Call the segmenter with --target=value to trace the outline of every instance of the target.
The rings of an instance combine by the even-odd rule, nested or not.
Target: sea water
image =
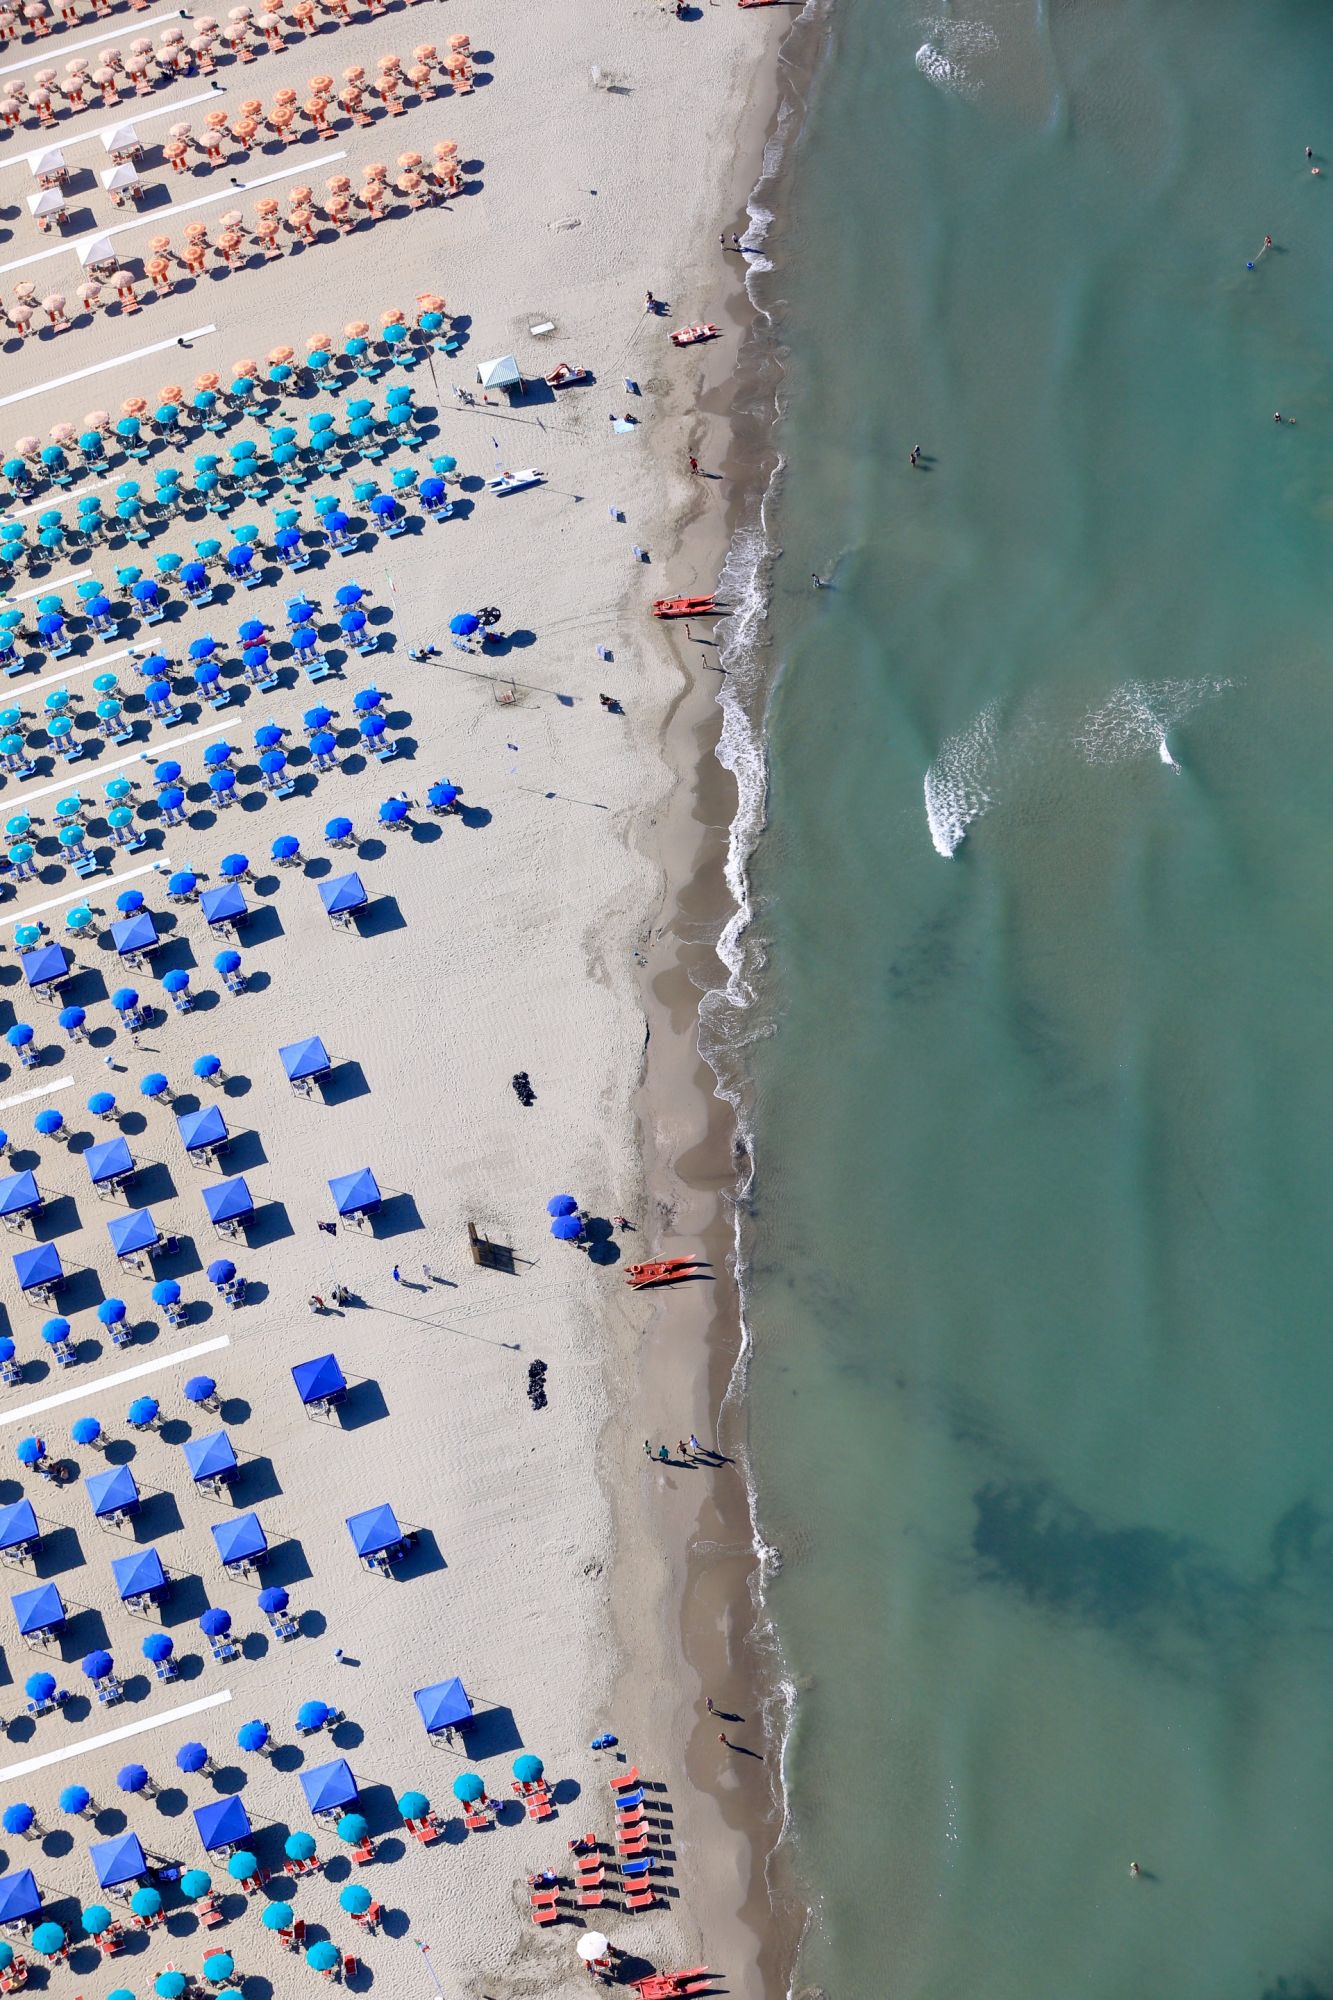
[[[732,1007],[707,1013],[715,1046],[730,1036],[752,1085],[755,1175],[744,1217],[753,1463],[772,1612],[795,1697],[788,1761],[792,1856],[814,1902],[798,1983],[847,2000],[1318,1999],[1333,1990],[1333,1092],[1330,1088],[1333,978],[1333,414],[1333,17],[1323,0],[972,0],[927,14],[899,0],[841,0],[769,254],[786,365],[785,472],[773,499],[766,828],[749,863],[750,922],[736,925]],[[728,754],[757,798],[759,746],[732,717]]]

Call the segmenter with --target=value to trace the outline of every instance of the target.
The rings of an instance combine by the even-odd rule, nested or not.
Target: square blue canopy
[[[134,1161],[126,1140],[121,1135],[88,1148],[84,1158],[92,1183],[98,1185],[134,1172]]]
[[[21,1215],[40,1206],[42,1198],[33,1175],[30,1171],[0,1177],[0,1216]]]
[[[0,1508],[0,1550],[5,1550],[39,1539],[40,1531],[31,1502],[26,1497],[11,1505]]]
[[[324,1400],[343,1393],[346,1388],[346,1379],[334,1355],[328,1354],[294,1365],[291,1372],[302,1401],[305,1405]]]
[[[160,1556],[155,1547],[146,1547],[128,1555],[114,1559],[111,1566],[121,1602],[166,1591],[169,1586]]]
[[[227,883],[201,893],[199,906],[208,924],[240,921],[248,914],[248,907],[240,887],[234,883]]]
[[[287,1077],[293,1082],[326,1074],[331,1068],[330,1058],[321,1038],[314,1036],[280,1047],[279,1054]]]
[[[10,1923],[38,1914],[42,1904],[31,1869],[23,1869],[0,1877],[0,1923]]]
[[[331,915],[348,912],[365,906],[369,899],[358,873],[352,872],[322,882],[318,885],[321,899],[327,913]]]
[[[161,1240],[160,1232],[149,1210],[139,1210],[108,1220],[107,1229],[113,1248],[119,1257],[143,1250],[152,1250]]]
[[[473,1708],[460,1679],[456,1677],[415,1692],[414,1698],[427,1732],[438,1733],[449,1727],[460,1727],[473,1719]]]
[[[64,1280],[63,1268],[58,1251],[53,1244],[41,1244],[14,1254],[13,1261],[20,1288],[25,1290],[46,1284],[53,1284]]]
[[[183,1450],[193,1478],[197,1481],[226,1475],[236,1470],[237,1462],[234,1450],[225,1429],[185,1441]]]
[[[148,1864],[138,1836],[130,1830],[110,1838],[90,1844],[89,1854],[99,1886],[110,1889],[139,1878],[148,1873]]]
[[[206,1852],[249,1839],[252,1831],[248,1814],[239,1796],[233,1794],[194,1809],[194,1816],[200,1839]]]
[[[268,1548],[266,1536],[257,1516],[253,1511],[229,1519],[212,1527],[212,1533],[219,1557],[224,1564],[252,1560],[265,1554]]]
[[[346,1523],[358,1555],[368,1556],[395,1546],[402,1541],[402,1532],[392,1507],[385,1502],[346,1519]]]
[[[338,1758],[317,1768],[299,1773],[300,1782],[311,1810],[315,1812],[331,1810],[352,1805],[358,1798],[358,1786],[345,1759]]]
[[[69,960],[64,947],[56,943],[49,943],[20,954],[20,963],[28,987],[34,989],[63,979],[69,972]]]
[[[116,952],[122,956],[153,949],[159,941],[153,916],[148,910],[140,910],[131,916],[113,923],[110,928]]]
[[[227,1139],[227,1128],[221,1113],[216,1106],[207,1106],[199,1110],[177,1115],[179,1137],[187,1151],[219,1145]]]
[[[370,1213],[380,1206],[381,1194],[374,1174],[367,1168],[331,1179],[328,1183],[338,1214],[346,1216],[362,1212]]]
[[[118,1465],[88,1477],[85,1483],[86,1492],[95,1517],[104,1517],[126,1509],[136,1509],[141,1501],[136,1481],[128,1465]]]
[[[64,1623],[66,1614],[62,1599],[56,1585],[48,1582],[11,1596],[11,1602],[21,1635],[27,1636],[58,1627]]]
[[[215,1223],[247,1217],[254,1213],[254,1204],[244,1177],[238,1176],[203,1190],[202,1196],[208,1215]]]

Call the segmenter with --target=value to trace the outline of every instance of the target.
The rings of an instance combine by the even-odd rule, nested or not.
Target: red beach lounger
[[[588,1890],[577,1898],[578,1907],[592,1909],[603,1907],[604,1895],[601,1887],[595,1887]]]
[[[631,1767],[629,1771],[608,1781],[613,1792],[630,1789],[638,1785],[640,1781],[640,1774],[637,1767]]]
[[[631,1892],[626,1897],[626,1903],[629,1910],[639,1911],[653,1907],[657,1900],[654,1889],[648,1888],[641,1892]]]
[[[539,1926],[545,1926],[558,1921],[560,1914],[559,1910],[554,1906],[543,1906],[542,1908],[534,1909],[532,1913],[534,1923]]]

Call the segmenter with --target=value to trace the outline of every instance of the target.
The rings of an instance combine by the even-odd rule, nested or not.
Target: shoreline
[[[658,1218],[653,1250],[703,1250],[715,1285],[660,1296],[649,1324],[634,1408],[656,1444],[666,1409],[704,1410],[678,1427],[713,1439],[726,1461],[699,1491],[693,1479],[650,1469],[630,1479],[636,1425],[620,1426],[621,1478],[607,1484],[613,1515],[613,1603],[629,1603],[619,1579],[654,1541],[663,1634],[680,1667],[674,1710],[690,1790],[677,1800],[678,1826],[711,1852],[707,1887],[696,1879],[690,1889],[713,1904],[700,1953],[721,1963],[732,1991],[787,1996],[811,1910],[780,1856],[787,1819],[782,1765],[792,1705],[764,1602],[760,1539],[746,1449],[748,1343],[738,1278],[738,1212],[750,1171],[745,1119],[730,1088],[703,1052],[701,1002],[727,988],[723,935],[740,917],[732,871],[737,814],[744,810],[735,778],[718,758],[728,707],[698,655],[727,643],[725,618],[702,641],[689,626],[663,628],[682,680],[662,728],[662,753],[677,781],[646,845],[662,874],[663,896],[646,947],[644,1071],[636,1099],[649,1212]],[[747,256],[730,276],[721,312],[741,343],[733,366],[718,367],[723,350],[704,350],[687,442],[708,474],[721,458],[722,509],[699,503],[684,518],[669,559],[672,589],[704,588],[720,576],[741,534],[755,530],[781,465],[775,438],[783,369],[776,329],[753,286],[772,266]],[[802,113],[823,44],[823,9],[806,8],[783,23],[738,134],[720,226],[746,237],[755,219],[755,200],[789,172],[793,98]],[[710,1693],[742,1750],[721,1763]],[[753,1955],[750,1979],[725,1949],[727,1932]],[[616,1713],[621,1715],[635,1673],[628,1664],[616,1687]],[[641,1650],[622,1629],[622,1659]],[[766,246],[777,218],[761,209]],[[737,1772],[754,1757],[758,1782]]]

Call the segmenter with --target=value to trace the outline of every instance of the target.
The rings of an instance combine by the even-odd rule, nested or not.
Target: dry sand
[[[139,720],[142,748],[185,764],[192,816],[139,858],[209,874],[238,847],[255,865],[249,992],[225,995],[198,910],[167,908],[163,878],[139,877],[154,911],[176,920],[160,965],[193,965],[194,1010],[162,1012],[133,1049],[100,994],[120,982],[105,947],[80,945],[72,997],[87,1004],[96,1046],[67,1047],[51,1013],[10,986],[6,999],[39,1029],[43,1068],[74,1135],[91,1132],[87,1095],[115,1088],[156,1221],[181,1237],[189,1325],[172,1331],[115,1262],[76,1150],[31,1136],[30,1072],[8,1076],[0,1116],[53,1203],[81,1366],[48,1372],[34,1310],[0,1277],[26,1380],[0,1406],[9,1441],[36,1427],[86,1475],[103,1461],[68,1449],[68,1422],[88,1411],[121,1440],[132,1394],[157,1394],[169,1427],[134,1439],[132,1465],[148,1499],[139,1528],[181,1582],[169,1617],[187,1670],[171,1688],[139,1673],[143,1624],[115,1603],[108,1564],[133,1541],[96,1529],[81,1486],[23,1480],[52,1538],[47,1562],[71,1609],[62,1684],[81,1691],[78,1658],[104,1639],[131,1688],[124,1707],[11,1725],[5,1766],[138,1720],[146,1733],[2,1783],[0,1800],[29,1799],[48,1836],[4,1841],[6,1868],[33,1867],[57,1921],[96,1898],[83,1822],[62,1817],[55,1797],[76,1776],[161,1855],[200,1860],[187,1808],[240,1785],[270,1866],[289,1827],[309,1825],[294,1769],[346,1749],[374,1827],[389,1830],[367,1882],[397,1919],[363,1945],[370,1975],[405,1993],[431,1983],[412,1941],[425,1939],[444,1989],[498,1995],[575,1986],[574,1924],[538,1935],[526,1919],[527,1873],[561,1863],[574,1833],[610,1831],[609,1758],[587,1748],[602,1727],[662,1786],[677,1828],[658,1912],[601,1919],[617,1944],[661,1966],[710,1960],[735,1992],[763,1991],[754,1938],[734,1920],[750,1881],[749,1847],[685,1778],[686,1717],[699,1709],[665,1629],[690,1510],[672,1509],[661,1542],[622,1550],[611,1601],[612,1519],[594,1472],[601,1435],[615,1477],[645,1481],[640,1436],[626,1433],[646,1337],[679,1340],[685,1325],[546,1233],[545,1198],[568,1188],[592,1215],[635,1217],[634,1251],[657,1249],[632,1107],[645,1041],[640,959],[668,887],[650,829],[676,782],[661,736],[683,673],[644,612],[652,594],[694,580],[669,563],[680,510],[697,497],[686,468],[700,363],[668,345],[668,323],[717,316],[731,276],[716,240],[757,160],[762,75],[785,19],[712,5],[680,23],[654,5],[452,3],[385,15],[220,77],[231,102],[464,28],[484,60],[485,87],[337,137],[347,170],[452,136],[469,166],[470,193],[453,203],[179,292],[168,300],[4,350],[4,396],[214,322],[216,334],[0,409],[7,439],[232,361],[440,289],[467,331],[464,352],[439,366],[439,444],[457,457],[467,509],[299,579],[326,606],[349,577],[369,588],[383,650],[317,692],[289,666],[271,698],[242,689],[231,642],[243,617],[280,625],[291,583],[244,593],[145,635],[175,657],[204,629],[223,640],[234,703],[169,735]],[[122,1387],[107,1378],[223,1334],[231,1346],[207,1358],[242,1465],[235,1506],[258,1507],[302,1637],[274,1644],[246,1586],[223,1579],[209,1532],[220,1504],[190,1492],[179,1441],[214,1425],[182,1400],[188,1362]],[[210,1049],[223,1059],[233,1156],[261,1207],[250,1247],[231,1252],[252,1286],[243,1311],[220,1307],[200,1268],[218,1251],[168,1108],[141,1100],[138,1079],[159,1066],[188,1103],[192,1058]],[[355,688],[377,683],[404,754],[381,769],[347,737],[340,768],[281,804],[257,790],[250,744],[270,716],[301,740],[300,713],[325,696],[347,731]],[[393,1796],[418,1786],[448,1815],[456,1772],[473,1767],[502,1795],[518,1748],[537,1749],[559,1787],[559,1819],[466,1836],[458,1819],[433,1851],[399,1838]],[[45,814],[40,875],[4,907],[5,925],[74,889],[50,842],[54,798],[74,788],[100,802],[107,754],[0,790],[2,808]],[[462,410],[448,393],[485,357],[512,349],[535,374],[563,358],[591,367],[598,382],[548,401]],[[390,1583],[359,1569],[342,1517],[384,1498],[424,1534],[415,1573]],[[426,1743],[411,1690],[459,1672],[482,1713],[465,1755]],[[215,1942],[234,1952],[250,1998],[287,1987],[288,1960],[239,1900]],[[357,1389],[341,1425],[308,1421],[294,1396],[290,1364],[332,1347]],[[376,1232],[323,1235],[328,1175],[370,1165],[388,1197]],[[499,604],[504,656],[410,663],[407,647],[441,640],[452,611]],[[279,1071],[277,1046],[319,1032],[339,1069],[329,1104],[294,1098]],[[201,792],[203,742],[174,745],[221,720],[240,755],[242,804],[216,813]],[[374,902],[362,936],[333,931],[319,907],[317,878],[357,865]],[[363,1941],[335,1902],[343,1863],[297,1888],[297,1912],[351,1950]],[[122,1975],[141,1988],[168,1958],[196,1967],[203,1935],[180,1913]],[[193,1622],[206,1601],[231,1610],[246,1656],[226,1669],[210,1659]],[[347,1711],[334,1745],[294,1738],[295,1707],[315,1695]],[[478,1271],[466,1253],[467,1221],[516,1247],[515,1276]],[[543,469],[543,487],[501,500],[476,490],[497,462]],[[130,1300],[136,1345],[111,1350],[92,1309],[106,1293]],[[175,1782],[174,1750],[195,1735],[233,1775]],[[693,1400],[660,1424],[668,1439],[710,1424],[701,1344]],[[237,1726],[265,1718],[286,1754],[268,1763],[235,1750]],[[122,1970],[77,1959],[51,1991],[101,1992]],[[443,775],[463,785],[467,818],[431,819],[423,795]],[[114,1774],[132,1756],[164,1787],[155,1800],[120,1800]],[[403,788],[418,803],[409,830],[377,832],[378,803]],[[343,810],[356,822],[360,858],[328,853],[323,823]],[[325,172],[313,143],[239,170]],[[269,869],[269,843],[285,831],[301,838],[306,871]],[[341,1280],[357,1300],[344,1314],[312,1317],[305,1301]],[[532,1415],[523,1390],[530,1358],[549,1363],[549,1408]],[[9,1631],[2,1654],[13,1683],[44,1663]],[[157,1727],[174,1704],[227,1688],[229,1704]],[[0,262],[50,246],[17,214]],[[176,520],[148,548],[184,550],[212,523]],[[21,1406],[75,1385],[79,1401],[18,1421]],[[515,1070],[530,1071],[538,1103],[525,1111],[508,1086]],[[103,579],[136,552],[113,546],[91,559]],[[61,144],[99,127],[101,111],[61,124]],[[73,293],[73,255],[38,270]],[[672,322],[643,316],[647,287],[670,302]],[[42,700],[31,677],[4,688],[27,708]],[[107,915],[116,885],[103,875],[89,899]],[[490,674],[512,675],[518,699],[502,706]],[[608,411],[640,418],[633,435],[612,434]],[[416,402],[436,406],[428,372],[416,370]]]

